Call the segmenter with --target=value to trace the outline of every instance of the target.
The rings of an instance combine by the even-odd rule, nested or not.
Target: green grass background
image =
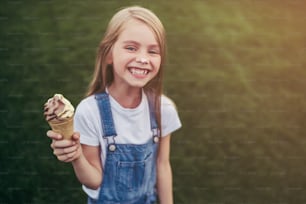
[[[42,110],[44,102],[55,93],[64,93],[76,106],[84,96],[88,84],[92,76],[96,49],[111,16],[121,7],[132,5],[141,5],[152,9],[160,18],[166,27],[168,43],[168,56],[164,83],[165,93],[176,102],[183,126],[172,138],[171,160],[173,169],[175,203],[240,204],[306,204],[306,64],[306,2],[302,0],[266,0],[253,0],[151,1],[147,0],[131,1],[109,0],[91,1],[70,0],[16,1],[2,0],[0,9],[0,203],[31,203],[35,204],[52,203],[85,203],[86,199],[70,165],[58,162],[52,153],[49,140],[44,134],[49,128],[44,120]]]

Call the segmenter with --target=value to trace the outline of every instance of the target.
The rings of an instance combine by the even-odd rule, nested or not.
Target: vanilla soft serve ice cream
[[[65,98],[62,94],[56,94],[51,98],[47,100],[47,101],[44,105],[44,115],[46,120],[49,124],[54,132],[60,133],[64,138],[65,139],[70,139],[73,133],[73,124],[74,108],[70,101]]]

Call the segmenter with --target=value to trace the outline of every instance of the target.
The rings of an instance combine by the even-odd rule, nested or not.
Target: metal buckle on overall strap
[[[108,150],[112,152],[116,150],[115,137],[116,136],[109,136],[111,137],[107,137]],[[108,141],[111,139],[112,139],[112,141]]]
[[[154,136],[153,138],[153,142],[156,143],[160,142],[159,141],[159,137],[158,136]]]
[[[160,139],[159,136],[159,132],[158,128],[154,128],[153,130],[152,128],[153,137],[153,141],[154,143],[158,143]]]

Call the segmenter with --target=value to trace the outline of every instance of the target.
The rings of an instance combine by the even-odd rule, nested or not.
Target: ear
[[[113,64],[113,59],[109,53],[106,58],[106,64]]]
[[[111,65],[113,62],[111,54],[108,54],[106,58],[106,63],[109,65]]]
[[[109,65],[113,64],[113,60],[112,51],[112,47],[111,49],[107,55],[106,58],[106,63]]]

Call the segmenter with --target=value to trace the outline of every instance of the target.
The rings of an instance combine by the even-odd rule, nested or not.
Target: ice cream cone
[[[58,133],[62,135],[63,137],[63,139],[71,139],[74,131],[73,122],[73,117],[69,117],[71,118],[67,118],[67,120],[59,122],[57,121],[48,121],[49,124],[53,131]]]

